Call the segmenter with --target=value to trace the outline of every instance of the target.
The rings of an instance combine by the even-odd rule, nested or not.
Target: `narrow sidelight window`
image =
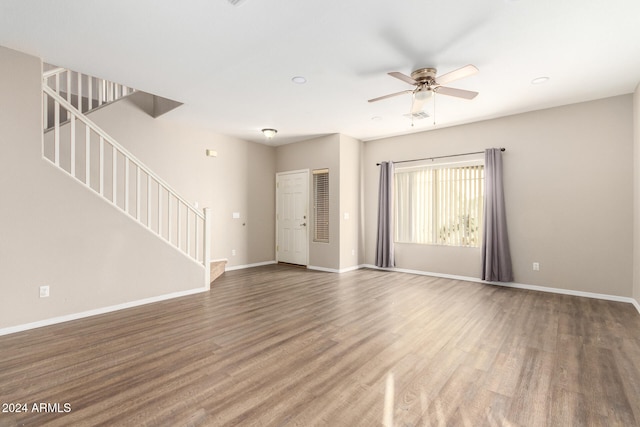
[[[313,170],[314,223],[314,242],[320,242],[329,243],[329,169],[320,169],[318,170]]]

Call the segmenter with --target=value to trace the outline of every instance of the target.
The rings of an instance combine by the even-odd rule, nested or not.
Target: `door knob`
[[[306,226],[306,222],[301,224],[299,225],[301,226]]]

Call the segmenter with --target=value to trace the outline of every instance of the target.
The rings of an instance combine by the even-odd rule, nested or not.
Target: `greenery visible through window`
[[[313,170],[314,212],[314,242],[329,242],[329,169]]]
[[[395,241],[402,243],[413,243],[476,247],[480,246],[483,207],[484,169],[483,165],[476,164],[467,166],[423,167],[397,169],[394,177]]]

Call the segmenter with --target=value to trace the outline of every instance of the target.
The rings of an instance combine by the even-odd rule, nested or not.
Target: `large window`
[[[484,169],[483,164],[464,164],[396,169],[394,194],[395,198],[395,241],[402,243],[416,243],[476,247],[480,246],[483,205]]]

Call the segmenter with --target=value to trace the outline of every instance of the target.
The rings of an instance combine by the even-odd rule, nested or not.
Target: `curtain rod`
[[[473,152],[457,154],[442,156],[431,157],[425,158],[406,160],[398,161],[394,161],[393,164],[400,163],[413,162],[418,161],[429,160],[433,160],[443,158],[455,157],[476,154],[483,154],[484,152],[485,151],[481,151],[477,152]],[[502,152],[506,151],[506,148],[499,148]],[[380,166],[380,162],[375,165]]]

